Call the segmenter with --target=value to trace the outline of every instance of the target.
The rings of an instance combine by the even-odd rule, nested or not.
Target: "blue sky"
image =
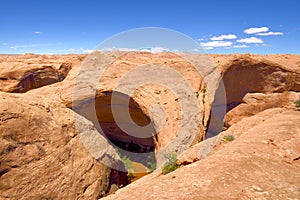
[[[160,27],[174,30],[182,33],[193,39],[208,53],[243,53],[247,52],[263,54],[276,53],[289,53],[300,54],[300,0],[294,0],[255,0],[251,1],[231,0],[218,1],[186,0],[182,1],[170,0],[153,0],[149,1],[137,0],[105,0],[76,0],[70,1],[46,0],[40,1],[2,0],[0,10],[0,53],[52,53],[56,54],[71,53],[84,53],[94,49],[100,43],[111,36],[130,29],[146,27]]]

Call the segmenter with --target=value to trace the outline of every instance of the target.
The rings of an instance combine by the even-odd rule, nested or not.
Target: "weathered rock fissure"
[[[19,82],[14,90],[10,91],[13,93],[23,93],[29,91],[29,90],[41,87],[55,83],[63,81],[67,75],[71,68],[71,64],[67,63],[63,63],[58,70],[55,69],[51,66],[44,66],[40,68],[36,69],[33,69],[29,71],[25,72],[18,82]]]
[[[274,63],[268,62],[257,62],[248,58],[246,59],[239,59],[235,60],[224,70],[222,78],[223,84],[220,84],[216,91],[216,92],[212,108],[222,107],[226,106],[226,113],[219,112],[211,113],[209,120],[210,132],[211,133],[207,133],[207,137],[211,137],[219,133],[217,132],[223,129],[225,114],[227,113],[242,103],[244,98],[246,94],[253,93],[261,93],[265,94],[276,93],[281,93],[289,91],[300,92],[300,74],[292,72],[282,68]],[[227,100],[221,100],[223,95]],[[224,89],[226,93],[225,95],[222,94]],[[225,124],[225,127],[228,128],[228,125]]]
[[[134,176],[140,177],[148,173],[147,168],[150,168],[149,163],[153,164],[156,162],[154,153],[155,147],[156,134],[155,129],[149,117],[144,113],[136,102],[131,98],[124,94],[119,93],[114,97],[116,98],[115,103],[112,103],[112,92],[105,92],[93,99],[84,100],[78,105],[72,107],[76,112],[93,122],[99,133],[107,138],[107,142],[115,148],[121,158],[129,159],[134,168],[133,172]],[[122,173],[112,168],[109,188],[114,184],[120,187],[129,184],[131,180],[124,180],[123,177],[118,177],[117,174]],[[119,116],[117,120],[113,113],[113,108]],[[131,119],[126,118],[126,112],[128,111]],[[130,129],[124,131],[124,127]],[[141,127],[137,129],[136,124]],[[97,158],[101,162],[102,158]],[[145,169],[140,169],[142,165]],[[123,129],[119,126],[124,126]],[[129,98],[129,104],[127,103]]]

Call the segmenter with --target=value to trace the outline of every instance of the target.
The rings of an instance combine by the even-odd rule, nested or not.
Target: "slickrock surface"
[[[294,102],[300,98],[300,55],[256,55],[252,54],[212,55],[194,55],[182,53],[111,52],[107,53],[95,52],[89,55],[0,55],[0,157],[0,199],[96,199],[109,193],[115,193],[104,198],[107,199],[296,199],[300,197],[300,112]],[[160,169],[118,190],[119,186],[128,184],[127,176],[102,164],[97,159],[104,159],[112,165],[121,165],[120,158],[99,132],[123,145],[137,144],[140,152],[155,148],[156,159],[159,167],[166,152],[176,151],[182,153],[178,159],[180,169],[163,176]],[[122,124],[133,126],[133,122],[147,128],[136,132],[142,136],[151,135],[147,138],[133,137],[120,129],[114,119],[112,108],[118,107],[117,112]],[[124,114],[128,107],[127,97],[129,101],[129,112],[133,121],[129,121]],[[235,139],[229,143],[223,138],[231,134]],[[117,102],[111,103],[112,95],[117,90]],[[224,112],[213,112],[212,108],[217,110],[222,106],[226,107]],[[177,135],[181,126],[186,128],[181,135]],[[163,79],[162,84],[154,84]],[[93,140],[94,136],[100,140]]]
[[[234,135],[236,139],[230,142],[223,141],[223,144],[219,144],[211,154],[201,160],[189,165],[183,166],[167,175],[163,175],[159,172],[139,180],[118,191],[114,194],[102,199],[108,200],[111,199],[133,199],[137,198],[146,199],[295,199],[299,198],[300,194],[300,127],[299,123],[300,118],[299,111],[289,110],[274,108],[262,112],[254,116],[242,120],[227,130],[225,134],[230,134]]]
[[[108,192],[110,184],[116,184],[127,179],[126,174],[122,173],[116,174],[106,166],[97,161],[84,146],[80,137],[97,132],[91,123],[82,117],[78,116],[73,112],[61,104],[47,100],[46,98],[27,95],[17,95],[0,92],[0,160],[1,164],[0,169],[0,199],[95,199]],[[109,147],[106,151],[114,155]],[[117,163],[117,154],[115,160],[110,161]],[[75,125],[74,117],[78,118]]]

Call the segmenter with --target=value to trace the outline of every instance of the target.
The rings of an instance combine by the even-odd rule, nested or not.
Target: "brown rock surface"
[[[295,64],[300,62],[300,56],[294,56],[294,62],[286,62],[284,65],[282,61],[281,64],[268,60],[263,56],[247,55],[237,56],[220,67],[222,71],[223,76],[223,80],[226,92],[227,99],[228,109],[230,109],[241,102],[242,98],[248,93],[277,93],[287,91],[300,91],[300,68]]]
[[[294,101],[298,100],[299,98],[299,94],[295,92],[285,92],[283,93],[270,93],[266,94],[262,93],[249,93],[244,96],[242,100],[241,104],[231,110],[226,114],[225,121],[225,126],[228,127],[236,123],[245,117],[252,116],[264,110],[271,108],[289,108],[294,107]]]
[[[149,84],[143,85],[131,95],[133,104],[137,105],[135,109],[131,109],[130,113],[134,116],[141,116],[140,113],[153,122],[158,137],[150,140],[154,140],[156,149],[162,149],[168,145],[177,135],[180,126],[180,120],[182,120],[184,125],[181,127],[187,127],[186,124],[193,123],[193,127],[185,130],[181,137],[178,137],[178,144],[173,143],[170,151],[178,150],[179,151],[185,150],[184,144],[180,144],[184,140],[192,140],[186,143],[195,143],[203,138],[205,131],[204,125],[208,122],[210,96],[204,96],[207,100],[204,105],[202,100],[203,94],[202,90],[206,88],[203,77],[197,72],[193,66],[182,57],[175,54],[169,53],[154,54],[133,52],[122,54],[118,52],[108,53],[95,53],[90,55],[81,65],[89,67],[81,71],[76,65],[71,69],[67,77],[61,82],[44,87],[29,91],[30,94],[36,94],[48,96],[48,97],[62,102],[70,108],[72,107],[72,101],[80,101],[85,106],[84,110],[89,110],[93,106],[88,103],[95,98],[95,103],[98,111],[109,104],[111,92],[115,89],[116,85],[125,74],[138,66],[143,66],[146,75],[155,72],[152,68],[158,65],[168,65],[170,69],[176,70],[185,81],[189,84],[191,95],[180,94],[182,98],[175,94],[173,88],[182,88],[182,82],[175,81],[174,77],[168,77],[169,73],[160,73],[158,74],[165,77],[165,81],[172,84],[171,86]],[[106,125],[105,130],[114,130],[116,125],[112,119],[111,114],[102,115],[97,112],[97,119],[91,118],[89,113],[80,113],[96,124]],[[156,119],[151,112],[154,105],[160,105],[165,111],[165,119],[158,115]],[[143,82],[143,76],[138,73],[132,78],[129,84],[133,84],[139,80]],[[99,65],[107,65],[107,69],[101,77],[98,71]],[[189,101],[190,95],[194,96],[195,104],[199,106],[199,110],[190,106],[191,101]],[[188,109],[184,119],[181,119],[181,105]],[[207,68],[206,72],[204,69],[204,74],[210,74],[212,70],[216,70],[216,68],[211,69]],[[119,133],[120,137],[129,141],[134,139],[122,137],[122,133]],[[196,137],[190,137],[191,132],[196,132]],[[204,57],[204,64],[211,62]],[[94,90],[89,89],[93,88],[97,91],[96,96]],[[158,130],[160,126],[165,128]],[[79,82],[83,84],[74,85]],[[125,90],[122,94],[127,94]],[[195,98],[195,94],[200,98]],[[201,115],[197,115],[200,110]],[[77,90],[74,92],[75,85]],[[104,131],[109,134],[109,131]],[[184,99],[185,103],[182,103]]]
[[[226,92],[228,109],[231,109],[242,102],[243,97],[248,93],[271,93],[275,92],[280,93],[286,91],[300,91],[300,71],[298,64],[300,61],[300,56],[296,55],[271,55],[265,56],[245,54],[246,55],[207,55],[214,61],[222,75]],[[122,76],[137,66],[151,64],[165,64],[180,72],[183,77],[191,84],[193,92],[197,93],[199,106],[202,113],[200,120],[204,126],[200,127],[200,132],[194,141],[199,141],[203,136],[210,114],[211,100],[214,98],[208,93],[202,94],[208,83],[213,87],[217,86],[219,77],[212,78],[208,76],[210,72],[205,72],[198,77],[193,67],[181,57],[170,53],[163,53],[157,54],[130,52],[122,55],[116,52],[112,54],[96,54],[89,57],[82,65],[94,66],[93,70],[80,71],[80,75],[83,81],[86,81],[85,85],[80,86],[80,95],[75,97],[82,101],[89,100],[93,94],[86,93],[87,88],[96,86],[91,86],[90,77],[93,77],[93,72],[99,63],[107,63],[107,68],[101,79],[101,84],[97,85],[95,90],[98,91],[98,101],[102,101],[101,96],[105,95],[109,92],[113,91]],[[153,120],[150,111],[152,106],[156,104],[162,105],[165,111],[167,121],[157,119],[166,125],[164,129],[159,131],[156,146],[157,149],[164,147],[175,137],[178,130],[178,126],[180,110],[179,105],[174,100],[178,99],[163,87],[156,87],[147,85],[140,88],[133,94],[132,99],[140,108],[147,117]],[[43,94],[61,101],[70,108],[72,105],[72,100],[76,78],[79,72],[77,64],[69,73],[65,80],[59,83],[42,88],[30,91],[30,93],[37,94]],[[222,128],[215,124],[222,124],[222,120],[217,119],[218,122],[211,123],[211,128],[214,133]],[[97,76],[94,82],[99,81]],[[204,63],[210,62],[208,61],[201,61]],[[276,62],[271,61],[274,58]],[[203,82],[204,78],[207,84]],[[214,93],[213,89],[210,93]],[[95,118],[94,122],[98,121]],[[175,102],[170,104],[169,102]]]
[[[249,118],[245,118],[234,125],[235,129],[233,132],[233,126],[228,129],[226,134],[230,133],[235,135],[236,139],[232,142],[228,142],[215,150],[208,156],[192,164],[180,168],[166,175],[162,175],[158,172],[137,181],[109,196],[103,199],[133,199],[137,198],[146,199],[247,199],[297,199],[300,194],[300,164],[299,160],[300,156],[300,129],[299,122],[300,118],[299,111],[290,110],[286,111],[279,108],[269,109]]]
[[[116,191],[116,185],[126,182],[124,175],[109,169],[98,162],[93,158],[101,158],[113,165],[118,163],[119,158],[102,137],[99,144],[93,139],[100,136],[91,123],[100,131],[104,132],[108,138],[123,143],[136,143],[143,148],[155,148],[156,158],[159,167],[163,160],[164,154],[169,151],[185,152],[179,157],[179,163],[185,166],[165,176],[161,175],[159,170],[141,179],[118,191],[106,199],[205,199],[209,198],[220,199],[234,198],[239,199],[289,198],[294,199],[300,196],[299,144],[299,111],[295,111],[294,101],[299,98],[300,84],[300,55],[294,55],[210,55],[205,56],[169,53],[114,52],[106,53],[96,52],[88,56],[81,55],[47,56],[29,54],[21,56],[0,55],[0,90],[7,92],[27,92],[23,95],[13,95],[1,93],[0,115],[1,152],[1,172],[0,187],[2,196],[25,198],[70,198],[94,199],[111,189],[111,193]],[[134,123],[144,126],[150,123],[149,130],[135,132],[152,136],[145,139],[131,136],[118,128],[111,109],[118,105],[118,115],[123,116],[125,112],[121,107],[128,107],[125,100],[130,96],[129,112]],[[207,136],[213,136],[223,128],[223,118],[225,113],[211,112],[211,107],[217,107],[224,103],[219,95],[222,88],[218,86],[221,77],[224,83],[227,99],[226,130],[217,136],[196,144],[203,139],[208,128]],[[171,71],[176,71],[187,83],[191,91],[191,96],[196,97],[196,105],[186,92],[179,98],[172,88],[181,88],[182,84],[176,76],[170,76],[170,71],[159,71],[162,65],[167,65]],[[152,80],[158,80],[163,77],[168,81],[160,85],[150,84],[141,85],[130,95],[135,83]],[[192,138],[191,134],[195,129],[188,128],[178,137],[179,126],[188,127],[189,122],[196,126],[196,138]],[[81,127],[74,128],[73,113],[62,105],[72,108],[83,117],[76,118]],[[111,103],[112,93],[117,90],[119,95],[116,103]],[[223,137],[230,134],[237,138],[232,142],[226,142]],[[107,67],[102,75],[98,70],[102,65]],[[186,118],[182,118],[182,105],[188,109],[184,113]],[[200,74],[195,69],[195,65],[203,68]],[[135,73],[137,67],[142,67],[142,73]],[[124,117],[122,123],[133,124]],[[146,79],[147,75],[152,75],[152,79]],[[104,151],[102,145],[111,150]],[[109,155],[114,155],[111,161]],[[172,147],[167,149],[170,142]]]
[[[111,184],[122,184],[128,179],[124,173],[117,173],[95,159],[94,156],[101,156],[101,152],[89,152],[83,145],[82,140],[88,140],[90,135],[95,134],[100,136],[91,123],[73,112],[59,103],[54,102],[42,97],[27,95],[19,95],[9,94],[0,92],[0,158],[0,199],[94,199],[108,192]],[[103,145],[103,149],[112,156],[110,162],[117,164],[118,157],[109,146],[105,149]],[[73,117],[77,117],[76,125]],[[105,139],[101,138],[104,143],[106,143]]]
[[[1,56],[0,59],[0,90],[6,92],[21,93],[26,92],[33,89],[52,84],[64,80],[68,73],[71,69],[73,65],[81,61],[85,56],[76,55],[58,56],[50,56],[42,55],[27,54],[15,56],[11,55]]]

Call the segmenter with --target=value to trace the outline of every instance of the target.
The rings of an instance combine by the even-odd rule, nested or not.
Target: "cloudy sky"
[[[29,52],[57,54],[72,53],[87,53],[94,49],[100,43],[114,35],[127,30],[144,27],[160,27],[175,30],[184,34],[191,38],[207,53],[243,53],[247,52],[263,54],[276,53],[293,53],[300,54],[300,0],[294,0],[255,0],[251,1],[229,0],[224,1],[220,0],[207,1],[197,0],[153,0],[149,1],[135,0],[112,0],[108,1],[100,0],[77,0],[69,1],[47,0],[39,1],[5,0],[1,2],[0,23],[0,53],[25,53]],[[167,47],[156,45],[153,49],[169,50]]]

